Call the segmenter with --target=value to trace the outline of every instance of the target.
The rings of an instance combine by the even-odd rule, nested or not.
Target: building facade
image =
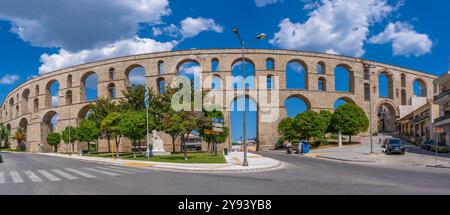
[[[448,145],[450,142],[450,70],[433,82],[439,88],[439,94],[434,97],[434,103],[439,105],[439,117],[435,119],[435,127],[444,129],[444,133],[436,135],[435,140],[444,142]]]

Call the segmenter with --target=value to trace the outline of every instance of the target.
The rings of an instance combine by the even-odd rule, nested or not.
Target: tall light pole
[[[373,146],[373,126],[372,111],[373,113],[372,106],[372,73],[371,69],[376,68],[376,66],[372,64],[368,64],[364,63],[364,69],[367,69],[369,73],[369,113],[370,135],[370,153],[374,153]]]
[[[247,134],[246,127],[246,102],[248,90],[247,85],[245,82],[245,78],[244,78],[243,82],[244,82],[244,103],[243,124],[243,132],[244,156],[243,165],[244,167],[248,166],[247,151],[248,151],[247,144],[247,137],[246,132]],[[258,35],[250,42],[248,44],[243,41],[239,31],[238,28],[233,28],[232,30],[237,36],[240,42],[242,50],[242,74],[245,76],[245,47],[250,45],[257,40],[262,40],[266,38],[266,34],[262,33]]]

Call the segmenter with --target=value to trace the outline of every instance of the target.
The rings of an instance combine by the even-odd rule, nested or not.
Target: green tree
[[[287,140],[290,142],[294,140],[299,138],[298,135],[297,131],[295,129],[295,119],[293,118],[288,117],[281,120],[278,126],[278,132],[281,134],[282,138],[282,139]]]
[[[330,127],[330,123],[333,116],[333,115],[334,114],[329,111],[328,111],[323,110],[318,113],[320,114],[322,118],[325,122],[327,126],[327,128],[326,133],[330,133],[331,128]]]
[[[198,129],[204,127],[204,124],[209,122],[205,116],[204,116],[202,112],[196,111],[182,111],[177,113],[181,116],[180,131],[180,135],[181,139],[182,147],[184,154],[185,160],[188,160],[186,142],[188,141],[190,133],[201,129]]]
[[[75,143],[78,139],[77,130],[77,128],[70,126],[69,126],[65,128],[65,129],[62,133],[62,139],[66,145],[68,145],[72,147],[72,149],[71,151],[73,152]]]
[[[49,145],[54,147],[54,152],[57,152],[58,151],[57,146],[60,144],[61,140],[61,135],[58,133],[51,132],[53,133],[49,133],[47,137],[47,142]]]
[[[76,133],[78,141],[87,143],[88,147],[88,151],[90,152],[90,146],[91,142],[98,140],[100,133],[99,127],[97,125],[93,120],[83,120],[79,123],[79,127],[76,129]]]
[[[121,139],[123,132],[121,127],[120,124],[119,124],[124,116],[125,115],[117,112],[113,112],[109,114],[101,121],[100,129],[103,133],[112,138],[115,140],[116,150],[116,156],[119,157],[119,147],[121,140]]]
[[[172,110],[165,114],[162,120],[162,129],[165,133],[170,135],[171,136],[173,149],[171,152],[176,153],[175,143],[177,138],[181,136],[182,128],[182,119],[180,115],[176,112]]]
[[[147,132],[146,121],[146,115],[145,111],[131,111],[123,113],[120,123],[119,124],[120,129],[122,134],[130,140],[132,141],[133,145],[134,149],[135,148],[138,142],[139,142],[146,137]],[[152,121],[153,120],[149,120],[149,124],[151,125]],[[137,150],[133,150],[134,153]]]
[[[297,131],[301,136],[302,138],[306,138],[309,142],[312,138],[322,138],[326,132],[327,126],[326,122],[319,113],[310,110],[296,116],[294,120],[295,120],[294,125]]]
[[[126,91],[123,91],[124,97],[120,102],[120,105],[121,109],[129,111],[142,111],[145,109],[145,105],[144,101],[145,97],[145,87],[141,85],[134,85],[130,87],[128,87]]]
[[[10,137],[11,135],[9,131],[5,126],[4,126],[5,125],[0,123],[0,151],[1,149],[1,143],[3,142],[5,148],[8,147],[9,147],[9,143]]]
[[[18,128],[14,135],[14,140],[16,140],[18,144],[17,146],[17,150],[20,151],[26,151],[26,143],[25,145],[26,139],[26,135],[23,130],[22,128]]]
[[[369,126],[369,120],[363,109],[358,106],[354,104],[346,104],[339,107],[334,113],[330,123],[332,131],[336,133],[340,132],[344,135],[349,135],[349,143],[351,143],[352,136],[368,130]]]
[[[200,130],[200,134],[201,138],[207,142],[208,142],[208,148],[209,150],[211,145],[212,149],[211,151],[213,151],[217,156],[217,152],[218,144],[221,144],[225,142],[229,134],[229,129],[225,126],[223,127],[223,131],[222,133],[212,134],[207,134],[206,135],[205,130],[211,130],[213,129],[212,122],[214,118],[221,119],[223,121],[224,117],[223,113],[217,110],[213,110],[213,111],[203,113],[206,115],[207,122],[205,122],[203,126]]]
[[[106,118],[110,113],[118,111],[118,107],[115,102],[108,98],[100,98],[90,107],[91,109],[91,113],[88,118],[88,119],[93,121],[96,125],[99,129],[104,118]],[[110,143],[112,138],[112,134],[109,129],[107,130],[100,130],[100,134],[99,138],[102,138],[107,140],[108,144],[108,152],[111,152],[111,147]],[[98,150],[98,145],[97,148]]]

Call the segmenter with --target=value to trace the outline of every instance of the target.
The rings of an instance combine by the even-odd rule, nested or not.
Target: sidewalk
[[[240,172],[254,172],[269,171],[283,168],[282,162],[273,159],[250,153],[248,155],[248,159],[249,167],[242,167],[243,153],[239,152],[233,152],[226,156],[225,157],[228,164],[189,164],[169,163],[165,163],[146,161],[137,161],[120,159],[102,158],[81,156],[73,154],[72,156],[62,154],[46,153],[38,153],[36,154],[47,156],[58,157],[68,159],[73,159],[91,162],[123,166],[145,168],[170,171],[189,172],[227,173]]]
[[[450,154],[438,154],[438,163],[435,162],[435,153],[423,150],[416,146],[412,145],[406,145],[406,155],[385,155],[382,151],[381,145],[378,142],[378,137],[373,137],[373,145],[374,153],[370,154],[370,137],[361,137],[358,141],[362,143],[358,145],[346,146],[339,148],[332,148],[313,150],[311,152],[315,157],[347,162],[362,163],[370,163],[386,165],[405,166],[418,166],[427,167],[446,168],[450,168]],[[387,139],[387,136],[383,137]]]

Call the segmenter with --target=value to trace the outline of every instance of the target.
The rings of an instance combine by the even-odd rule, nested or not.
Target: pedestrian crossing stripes
[[[19,184],[31,182],[32,183],[58,182],[65,180],[70,180],[69,181],[82,179],[84,178],[88,179],[92,179],[101,176],[113,176],[117,177],[123,174],[131,174],[147,173],[148,171],[136,169],[122,167],[116,166],[97,166],[93,167],[71,168],[58,169],[42,170],[31,170],[19,171],[15,170],[7,172],[0,172],[0,184],[14,183]]]
[[[24,171],[25,175],[27,175],[30,180],[34,182],[43,182],[43,180],[34,173],[31,171]]]

